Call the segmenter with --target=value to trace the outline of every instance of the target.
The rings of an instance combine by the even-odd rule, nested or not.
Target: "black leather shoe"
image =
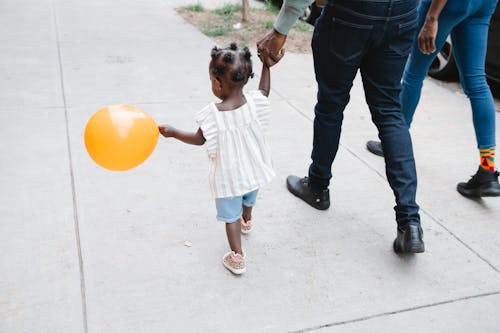
[[[499,171],[489,171],[479,166],[478,170],[467,183],[462,182],[457,185],[457,191],[461,194],[467,197],[491,197],[500,196],[500,185],[498,179],[499,175]]]
[[[374,154],[382,157],[384,156],[383,149],[380,141],[368,141],[366,145],[366,146],[368,150],[369,151]]]
[[[288,176],[286,181],[287,185],[287,189],[293,194],[301,199],[313,207],[319,210],[324,210],[328,209],[330,205],[329,190],[327,189],[318,192],[314,192],[311,188],[308,177],[300,178],[293,175]]]
[[[421,226],[418,224],[409,224],[404,228],[397,228],[397,237],[394,242],[393,248],[396,253],[421,253],[425,251],[425,248],[423,240],[423,232]]]

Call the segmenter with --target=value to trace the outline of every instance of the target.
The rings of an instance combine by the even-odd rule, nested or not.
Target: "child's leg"
[[[241,230],[243,234],[247,234],[251,232],[252,228],[252,209],[255,204],[258,191],[259,190],[255,190],[246,194],[242,197],[242,211]]]
[[[245,222],[251,221],[252,219],[252,206],[248,207],[243,204],[243,212],[242,217]]]
[[[242,199],[242,212],[243,210],[242,216],[245,222],[251,221],[252,219],[252,209],[256,202],[257,195],[258,193],[258,189],[244,195]]]
[[[226,232],[229,244],[231,250],[238,254],[244,255],[243,254],[241,243],[241,227],[240,222],[242,214],[242,196],[237,197],[216,198],[217,217],[217,221],[218,220],[225,223]]]
[[[226,232],[228,240],[231,250],[238,254],[241,254],[243,257],[243,253],[241,245],[241,227],[240,222],[239,224],[240,218],[232,223],[226,223]]]

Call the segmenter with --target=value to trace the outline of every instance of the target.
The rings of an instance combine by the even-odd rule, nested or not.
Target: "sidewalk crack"
[[[55,31],[58,60],[60,78],[61,92],[63,101],[66,135],[67,148],[69,164],[71,191],[72,195],[73,213],[74,226],[78,260],[79,267],[81,300],[82,306],[83,329],[84,333],[88,333],[87,311],[86,292],[84,268],[81,246],[81,241],[79,224],[77,198],[76,196],[75,181],[73,166],[73,161],[70,137],[69,125],[68,108],[65,89],[60,38],[59,29],[59,22],[58,22],[53,0],[50,2]]]
[[[419,306],[411,307],[399,310],[380,313],[357,318],[349,320],[334,322],[307,328],[295,331],[292,331],[289,333],[310,332],[326,328],[331,327],[360,322],[367,321],[373,319],[407,312],[416,311],[422,309],[428,308],[435,307],[442,305],[465,301],[467,300],[485,297],[497,295],[500,295],[500,290],[492,292],[474,295],[443,301],[427,304]]]

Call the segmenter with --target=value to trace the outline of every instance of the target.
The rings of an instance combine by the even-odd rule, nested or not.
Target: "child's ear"
[[[222,85],[221,81],[217,76],[216,79],[216,88],[220,91],[222,91]]]

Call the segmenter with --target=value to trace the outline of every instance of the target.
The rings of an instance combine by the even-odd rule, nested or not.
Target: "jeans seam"
[[[332,22],[336,22],[343,25],[354,28],[369,30],[373,29],[374,26],[372,25],[366,25],[353,23],[334,17],[332,17]]]
[[[399,29],[403,29],[413,25],[417,23],[418,21],[418,17],[414,19],[414,20],[407,22],[399,24]]]
[[[365,19],[383,21],[391,21],[405,18],[414,14],[417,12],[417,8],[415,8],[410,11],[406,13],[394,16],[389,17],[383,16],[377,16],[362,14],[348,8],[339,5],[333,4],[332,7],[336,9],[338,9],[354,16]]]

